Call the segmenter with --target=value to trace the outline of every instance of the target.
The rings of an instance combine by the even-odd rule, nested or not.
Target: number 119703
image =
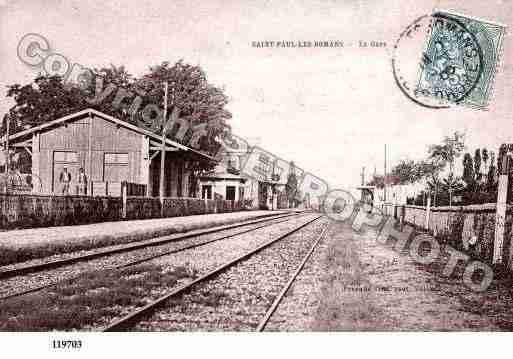
[[[78,349],[82,348],[82,341],[80,340],[54,340],[53,339],[52,344],[53,349]]]

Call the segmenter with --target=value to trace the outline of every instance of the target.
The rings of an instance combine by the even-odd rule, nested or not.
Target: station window
[[[77,152],[65,151],[55,151],[54,154],[54,161],[57,162],[75,163],[78,162],[78,154]]]
[[[105,164],[113,164],[124,165],[128,165],[128,153],[105,153],[105,158],[104,160]]]

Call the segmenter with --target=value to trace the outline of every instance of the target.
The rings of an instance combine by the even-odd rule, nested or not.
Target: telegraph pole
[[[364,186],[365,184],[365,166],[362,167],[361,180],[361,185]]]
[[[10,120],[8,116],[5,116],[6,124],[6,139],[4,144],[5,148],[5,158],[4,171],[6,175],[7,176],[9,170],[10,161],[9,150],[9,145],[10,125]],[[6,181],[7,179],[7,177],[6,176]]]
[[[386,203],[387,191],[387,186],[386,188],[387,180],[387,146],[385,143],[384,150],[384,203]]]
[[[273,160],[272,166],[271,179],[271,210],[274,210],[274,206],[275,188],[274,180],[275,176],[275,170],[276,160]]]
[[[166,142],[166,128],[165,124],[167,119],[168,95],[168,85],[167,80],[164,85],[164,112],[163,116],[164,118],[162,132],[162,138],[161,159],[160,168],[159,195],[161,206],[161,215],[163,216],[164,209],[163,205],[164,197],[164,186],[165,164]]]
[[[498,264],[503,263],[503,251],[507,204],[507,197],[509,176],[511,160],[509,150],[502,159],[502,167],[498,177],[498,185],[497,200],[495,220],[495,229],[493,251],[493,264]],[[509,269],[512,265],[511,257],[513,256],[510,251],[508,262]]]

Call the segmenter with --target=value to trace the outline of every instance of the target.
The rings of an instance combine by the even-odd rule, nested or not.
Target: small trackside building
[[[200,176],[201,194],[201,198],[206,199],[222,199],[236,201],[241,201],[245,199],[245,184],[247,179],[239,175],[231,173],[221,165],[217,165],[214,172]]]
[[[160,158],[162,150],[162,137],[152,132],[93,109],[87,109],[14,134],[9,136],[9,147],[24,148],[32,157],[33,192],[49,194],[61,194],[60,175],[65,167],[71,176],[70,194],[76,194],[79,168],[83,168],[87,179],[86,195],[121,195],[121,182],[125,181],[139,187],[138,195],[159,196]],[[165,197],[192,197],[195,193],[191,193],[196,186],[191,175],[192,162],[201,161],[215,161],[212,157],[166,138],[165,185]]]

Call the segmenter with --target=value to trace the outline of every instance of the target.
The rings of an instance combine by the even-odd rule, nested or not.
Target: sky
[[[110,64],[123,65],[134,75],[142,74],[149,66],[166,61],[174,62],[180,60],[203,67],[210,82],[223,87],[230,98],[229,108],[234,118],[229,122],[237,135],[257,142],[267,150],[326,180],[332,188],[350,188],[359,184],[362,167],[367,167],[367,180],[376,165],[378,173],[383,172],[385,143],[389,167],[406,158],[419,159],[426,156],[427,147],[456,131],[465,131],[467,149],[472,152],[478,147],[486,147],[495,151],[502,142],[513,142],[511,93],[513,74],[512,38],[507,34],[502,59],[495,81],[493,98],[488,112],[459,107],[443,110],[427,109],[412,102],[397,88],[391,68],[392,47],[402,31],[419,16],[430,13],[436,7],[509,25],[513,22],[513,3],[506,0],[438,0],[319,0],[243,1],[220,0],[154,1],[0,0],[0,114],[5,112],[14,104],[5,95],[5,86],[15,83],[25,84],[33,81],[36,70],[22,63],[16,55],[18,42],[26,33],[38,33],[48,39],[52,51],[62,54],[72,62],[88,67],[100,67]],[[258,48],[251,45],[253,41],[344,41],[343,48]],[[386,48],[358,47],[359,41],[386,42]]]

